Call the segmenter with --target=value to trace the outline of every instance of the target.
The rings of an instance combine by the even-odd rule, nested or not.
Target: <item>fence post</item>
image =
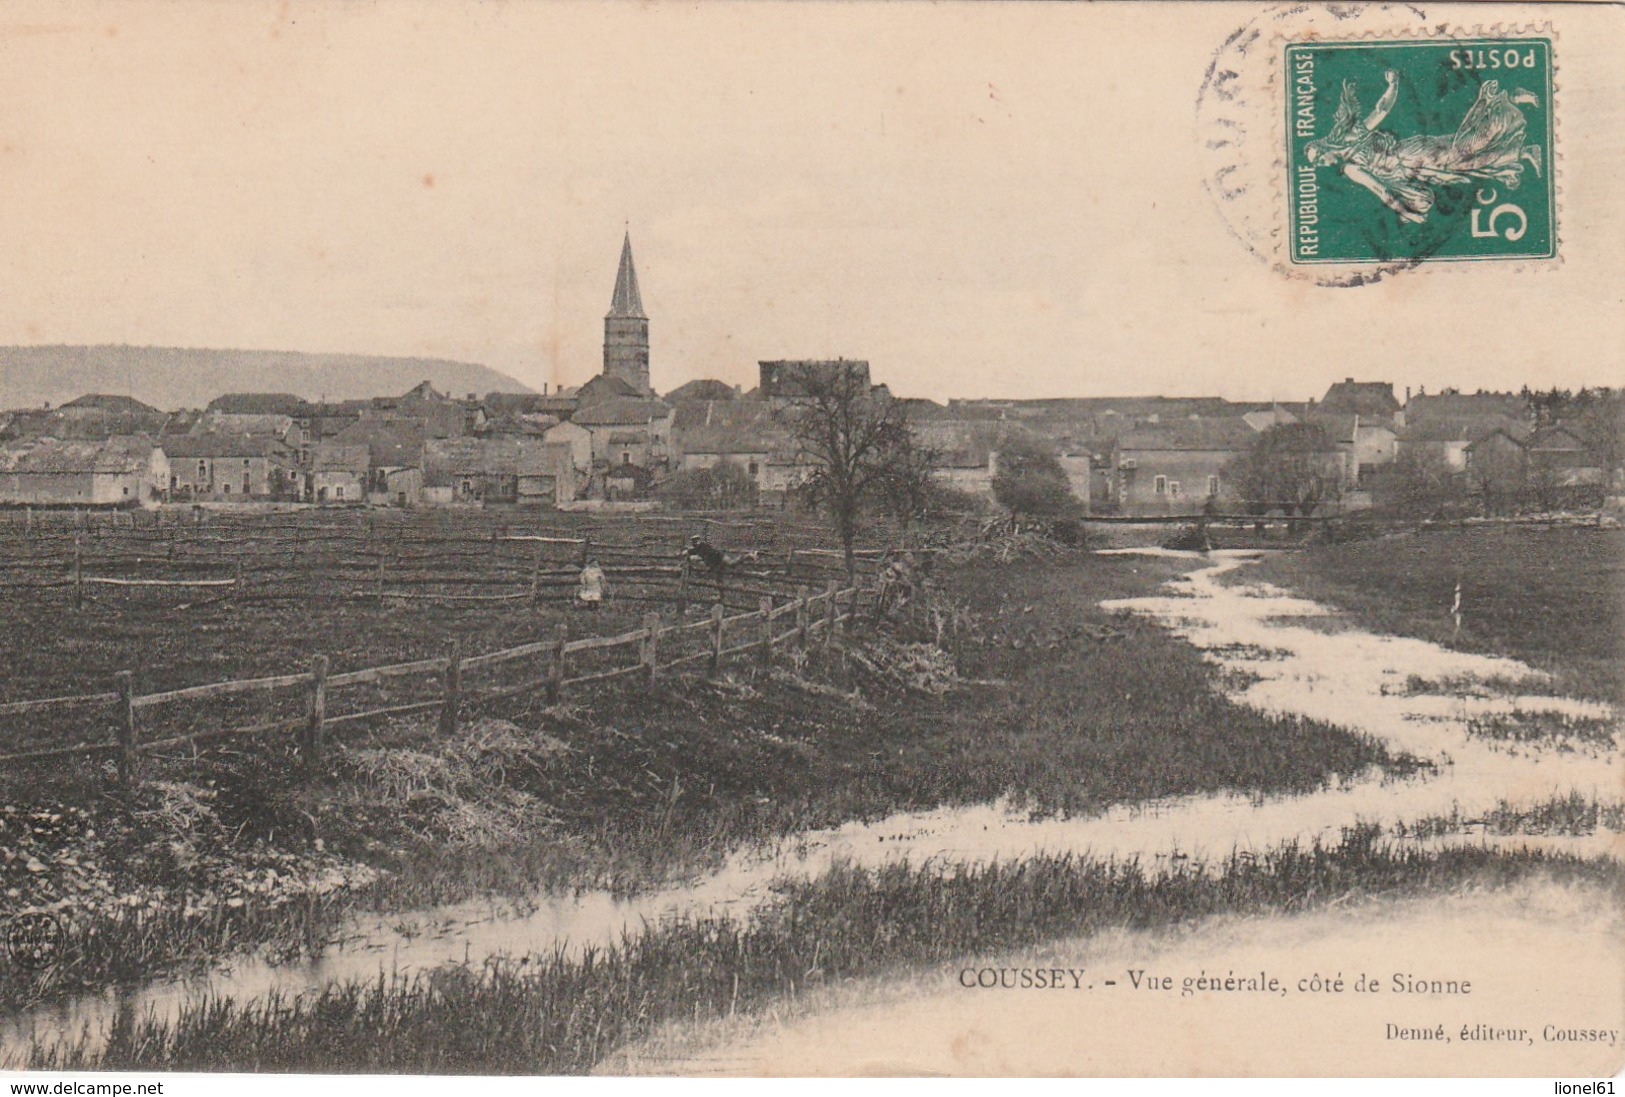
[[[320,764],[325,745],[326,680],[330,662],[326,655],[318,654],[311,659],[311,690],[306,740],[307,765],[313,768]]]
[[[73,586],[74,609],[79,609],[83,606],[82,552],[79,534],[76,533],[74,539],[74,550],[71,569],[71,578]]]
[[[123,670],[115,675],[117,692],[119,696],[117,738],[120,749],[118,768],[119,783],[126,789],[133,788],[137,777],[138,749],[138,729],[134,698],[133,671]]]
[[[530,584],[530,596],[532,603],[536,600],[538,593],[539,577],[543,556],[543,545],[540,541],[536,542]]]
[[[758,652],[760,666],[767,667],[771,661],[772,653],[774,628],[771,616],[774,602],[769,594],[760,597],[759,608],[763,618],[763,639]]]
[[[797,635],[797,646],[803,650],[807,647],[809,623],[808,588],[804,584],[797,587],[796,617]]]
[[[447,665],[444,677],[444,693],[439,722],[440,733],[444,736],[454,736],[458,730],[459,707],[461,690],[461,666],[460,643],[456,637],[446,641],[446,655]]]
[[[688,586],[690,571],[690,558],[686,553],[680,558],[679,567],[679,578],[678,605],[680,615],[686,615],[688,607]]]
[[[555,704],[560,700],[565,676],[566,647],[569,635],[569,627],[567,622],[562,622],[558,625],[556,639],[549,668],[546,692],[547,699],[550,704]]]
[[[592,539],[590,533],[585,533],[582,541],[581,566],[584,568],[591,558],[592,551],[591,549]]]
[[[842,622],[843,633],[850,634],[853,621],[858,611],[858,601],[857,597],[858,589],[855,585],[847,588],[848,600],[848,606]]]
[[[378,555],[376,573],[376,595],[380,608],[383,604],[385,584],[385,551],[381,543],[376,550]]]
[[[837,600],[839,587],[838,580],[829,580],[826,585],[826,596],[825,615],[826,623],[823,642],[826,647],[831,643],[835,631],[838,612]]]
[[[711,651],[708,666],[708,676],[715,677],[719,672],[723,646],[724,630],[724,606],[719,602],[712,606],[711,613]]]
[[[232,594],[235,601],[241,601],[243,597],[244,569],[242,557],[240,555],[235,558]]]

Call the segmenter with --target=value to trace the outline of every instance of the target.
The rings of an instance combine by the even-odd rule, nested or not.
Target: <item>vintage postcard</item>
[[[197,1073],[300,1075],[317,1090],[467,1075],[1544,1079],[1558,1095],[1609,1094],[1625,1060],[1625,624],[1625,9],[1616,4],[820,3],[14,0],[0,14],[0,794],[0,1065],[15,1093],[87,1070],[135,1086]]]

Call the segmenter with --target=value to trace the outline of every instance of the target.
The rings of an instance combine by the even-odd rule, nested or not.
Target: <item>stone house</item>
[[[360,504],[366,502],[371,471],[369,447],[364,443],[347,444],[334,441],[325,441],[317,444],[313,450],[307,476],[306,500],[318,503]]]
[[[1126,514],[1185,514],[1198,512],[1212,497],[1222,506],[1237,502],[1226,481],[1226,465],[1248,452],[1258,435],[1240,416],[1217,419],[1193,418],[1135,427],[1118,435],[1111,462],[1116,481],[1112,496],[1118,510]]]
[[[43,505],[125,506],[130,505],[154,505],[163,500],[170,467],[163,447],[150,435],[122,435],[99,441],[41,439],[0,449],[0,503]]]
[[[439,505],[511,505],[554,506],[576,498],[577,482],[570,446],[528,438],[496,437],[480,438],[434,439],[425,444],[422,475],[424,502]]]
[[[591,473],[593,462],[592,431],[568,419],[544,430],[542,437],[547,443],[567,445],[570,449],[573,463],[577,471],[583,475]]]
[[[760,492],[768,475],[766,470],[773,455],[791,445],[789,433],[774,417],[771,406],[758,401],[729,400],[718,401],[693,401],[675,405],[672,448],[678,453],[677,466],[684,471],[712,468],[727,460],[742,468]]]
[[[628,397],[615,397],[577,411],[571,421],[590,432],[593,460],[596,467],[603,468],[625,464],[633,455],[642,455],[640,467],[653,468],[664,466],[670,458],[672,438],[672,409],[660,400]],[[643,432],[647,438],[640,446],[625,440],[636,432]],[[610,440],[617,437],[623,440],[617,444]]]
[[[277,437],[218,432],[165,437],[163,445],[169,460],[169,490],[172,499],[247,502],[297,499],[303,495],[303,479],[298,454]]]

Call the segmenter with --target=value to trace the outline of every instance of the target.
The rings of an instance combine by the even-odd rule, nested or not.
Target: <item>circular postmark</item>
[[[1288,91],[1283,52],[1287,43],[1426,32],[1428,13],[1410,4],[1337,4],[1321,6],[1290,4],[1268,9],[1228,36],[1212,55],[1196,100],[1197,141],[1204,185],[1228,231],[1247,251],[1285,277],[1330,287],[1362,286],[1430,260],[1437,245],[1428,242],[1414,243],[1406,253],[1362,262],[1301,265],[1292,260],[1291,202],[1302,200],[1289,176],[1287,119]]]
[[[11,916],[4,925],[5,946],[10,959],[17,967],[27,970],[38,970],[51,967],[61,959],[65,941],[65,930],[60,920],[52,913],[32,910]]]

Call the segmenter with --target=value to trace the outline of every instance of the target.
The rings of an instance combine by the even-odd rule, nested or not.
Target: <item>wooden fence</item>
[[[686,601],[691,575],[684,569],[681,548],[667,537],[609,541],[544,531],[515,533],[497,525],[486,534],[446,536],[418,529],[377,534],[360,527],[285,531],[238,529],[228,533],[172,527],[162,531],[121,529],[106,539],[60,528],[52,536],[37,536],[0,554],[0,591],[43,593],[65,590],[75,608],[96,600],[96,592],[183,590],[244,602],[307,601],[313,597],[452,603],[568,600],[587,558],[598,558],[611,580],[633,587],[675,588],[678,601]],[[746,542],[737,553],[743,561],[727,570],[729,593],[758,593],[783,580],[817,583],[845,575],[844,560],[837,550],[775,543]],[[859,571],[872,574],[883,552],[870,548],[857,552]]]
[[[0,704],[0,717],[33,716],[60,710],[89,708],[110,711],[114,737],[107,741],[35,749],[0,756],[0,763],[21,764],[71,757],[116,756],[120,783],[128,787],[139,781],[143,753],[235,736],[292,732],[300,734],[303,756],[311,766],[320,760],[328,734],[336,727],[413,713],[438,712],[440,734],[455,735],[465,710],[498,699],[541,691],[554,703],[574,687],[637,675],[650,682],[678,668],[703,666],[713,676],[730,657],[753,652],[764,667],[780,649],[809,647],[817,638],[826,644],[874,598],[874,592],[858,586],[842,587],[832,579],[818,595],[800,587],[793,599],[776,606],[773,594],[760,595],[757,610],[729,615],[719,601],[702,620],[665,625],[658,613],[647,613],[641,627],[615,635],[572,639],[564,622],[549,639],[467,657],[453,638],[439,657],[331,674],[327,656],[315,655],[307,672],[185,687],[144,695],[134,693],[133,671],[117,672],[113,691]],[[164,736],[154,710],[181,703],[210,701],[248,694],[270,695],[280,691],[303,695],[302,713],[255,723]],[[342,689],[427,677],[439,680],[436,697],[334,713],[333,695]],[[465,688],[469,676],[506,667],[520,667],[519,678],[478,692]]]

